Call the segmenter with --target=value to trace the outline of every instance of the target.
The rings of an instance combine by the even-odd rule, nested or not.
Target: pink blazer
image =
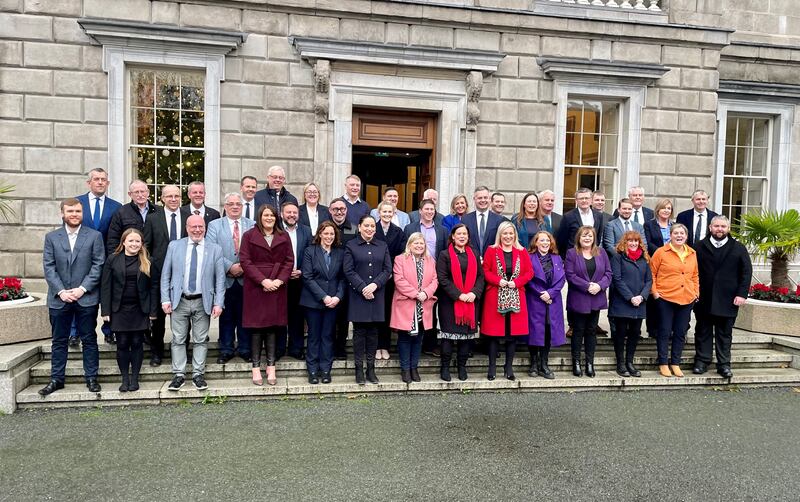
[[[390,327],[397,330],[410,331],[416,306],[416,296],[418,292],[418,285],[415,261],[413,256],[401,254],[394,259],[393,275],[395,286],[392,303]],[[435,293],[438,287],[438,282],[434,258],[426,256],[424,262],[422,287],[428,298],[423,303],[423,329],[431,329],[433,325],[433,308],[436,301]]]

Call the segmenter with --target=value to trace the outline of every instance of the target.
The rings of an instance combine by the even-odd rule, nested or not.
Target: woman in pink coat
[[[407,383],[420,381],[418,367],[424,331],[433,328],[433,310],[436,299],[434,295],[438,285],[435,260],[428,254],[426,242],[422,233],[416,232],[409,236],[404,253],[395,258],[393,273],[395,288],[392,303],[390,327],[398,331],[398,349],[400,360],[402,381]]]

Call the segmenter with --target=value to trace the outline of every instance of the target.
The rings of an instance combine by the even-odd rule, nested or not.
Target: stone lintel
[[[743,81],[731,80],[720,80],[718,93],[727,97],[734,97],[738,96],[750,100],[768,100],[773,101],[777,98],[783,100],[800,100],[800,85],[768,83],[762,82]]]
[[[628,63],[624,62],[575,58],[541,57],[536,60],[547,76],[555,80],[599,81],[614,82],[630,84],[640,83],[646,85],[651,84],[668,72],[671,68],[659,64],[637,63]]]

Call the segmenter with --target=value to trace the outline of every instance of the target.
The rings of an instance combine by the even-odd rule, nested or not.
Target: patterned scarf
[[[511,313],[520,313],[520,299],[519,290],[516,288],[504,287],[500,287],[498,293],[498,313],[502,314]],[[497,253],[496,257],[497,275],[504,278],[506,273],[502,262],[500,258],[501,253]],[[509,280],[513,281],[519,276],[520,270],[520,259],[514,260],[513,271]],[[501,251],[503,249],[497,248]]]
[[[423,314],[423,304],[417,299],[415,309],[415,314],[412,320],[412,324],[410,332],[411,335],[417,335],[420,330],[420,324],[422,324]],[[424,259],[424,258],[417,259],[416,256],[414,259],[416,267],[416,273],[419,292],[423,291]]]

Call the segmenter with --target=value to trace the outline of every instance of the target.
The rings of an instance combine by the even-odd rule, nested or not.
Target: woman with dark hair
[[[457,194],[452,199],[450,207],[450,214],[444,217],[442,221],[442,225],[449,233],[454,226],[460,223],[469,210],[469,204],[465,194]]]
[[[344,251],[340,245],[339,231],[332,221],[323,221],[319,226],[311,246],[306,248],[302,262],[303,287],[300,298],[300,305],[305,308],[308,333],[306,359],[309,383],[316,384],[321,380],[324,384],[331,383],[331,372],[334,356],[334,339],[337,311],[344,294],[344,284],[343,267]]]
[[[541,230],[533,235],[528,251],[530,255],[533,277],[526,285],[526,299],[528,310],[528,323],[529,329],[528,344],[531,362],[528,374],[534,376],[538,375],[548,379],[554,379],[554,374],[548,364],[549,353],[552,346],[559,346],[566,343],[564,324],[564,310],[561,292],[565,283],[565,272],[563,262],[558,253],[554,236],[547,231]]]
[[[239,256],[244,275],[243,304],[243,327],[249,329],[251,336],[252,362],[252,380],[255,385],[264,385],[260,369],[262,346],[266,351],[266,369],[267,383],[274,386],[277,382],[275,370],[276,356],[276,337],[288,323],[288,305],[286,284],[290,277],[294,264],[294,255],[290,238],[281,228],[279,213],[272,205],[264,204],[258,208],[255,221],[257,225],[244,233],[241,242]]]
[[[488,247],[483,260],[483,266],[486,283],[486,289],[484,297],[480,330],[482,334],[488,337],[489,366],[487,376],[488,380],[495,380],[496,362],[500,338],[504,339],[505,346],[504,377],[512,381],[516,379],[513,370],[513,362],[516,350],[516,337],[527,336],[529,332],[527,306],[525,295],[525,285],[534,277],[530,258],[519,242],[515,226],[510,221],[504,221],[498,226],[495,244]]]
[[[519,212],[512,216],[511,220],[516,228],[520,245],[527,249],[530,245],[531,238],[542,228],[543,220],[539,207],[539,200],[537,194],[533,192],[529,192],[524,195],[520,205]]]
[[[596,333],[599,317],[599,311],[607,308],[607,300],[605,292],[611,284],[612,274],[609,260],[605,251],[596,245],[596,234],[593,226],[581,226],[575,235],[575,247],[567,251],[565,263],[565,273],[568,283],[567,312],[573,331],[571,340],[572,368],[574,376],[582,376],[580,355],[582,342],[585,347],[586,376],[595,377],[594,360],[596,345]]]
[[[404,231],[392,222],[396,212],[396,206],[390,202],[384,200],[376,208],[379,218],[376,227],[375,238],[386,243],[392,264],[395,258],[403,253],[406,243]],[[380,326],[378,336],[378,348],[375,355],[375,359],[390,359],[389,351],[391,344],[391,329],[389,325],[389,316]],[[390,312],[392,307],[391,303],[394,292],[394,281],[387,281],[385,288],[385,311]]]
[[[479,257],[474,254],[469,243],[470,238],[468,228],[460,223],[451,228],[448,247],[440,253],[436,263],[437,276],[440,292],[438,299],[438,317],[440,328],[438,335],[441,346],[441,361],[440,378],[445,381],[451,381],[450,370],[454,342],[457,346],[457,363],[459,380],[467,380],[468,376],[466,365],[469,356],[471,341],[478,337],[478,325],[480,309],[480,301],[484,288],[484,277]]]
[[[130,228],[122,233],[119,244],[112,255],[108,257],[103,267],[101,283],[101,314],[104,321],[110,321],[110,326],[117,338],[116,357],[122,378],[122,382],[119,388],[120,392],[135,391],[139,389],[139,378],[143,357],[143,345],[145,333],[150,327],[150,320],[155,319],[160,305],[160,289],[157,279],[159,272],[149,259],[149,254],[143,243],[143,235],[138,229]]]
[[[385,287],[392,274],[391,260],[386,243],[375,238],[376,228],[375,219],[369,215],[365,215],[360,218],[358,226],[359,236],[346,243],[343,270],[349,284],[348,295],[348,320],[353,323],[353,346],[355,362],[355,381],[360,385],[366,383],[363,366],[365,355],[367,363],[366,379],[375,385],[379,382],[375,372],[375,354],[377,350],[379,326],[386,320],[385,303]]]
[[[616,253],[611,256],[612,280],[613,288],[610,288],[609,320],[615,328],[612,332],[616,361],[616,371],[621,376],[641,377],[641,373],[633,364],[636,349],[641,332],[641,324],[646,315],[646,303],[652,284],[652,277],[649,263],[650,257],[640,234],[636,231],[627,231],[622,236],[616,247]]]

